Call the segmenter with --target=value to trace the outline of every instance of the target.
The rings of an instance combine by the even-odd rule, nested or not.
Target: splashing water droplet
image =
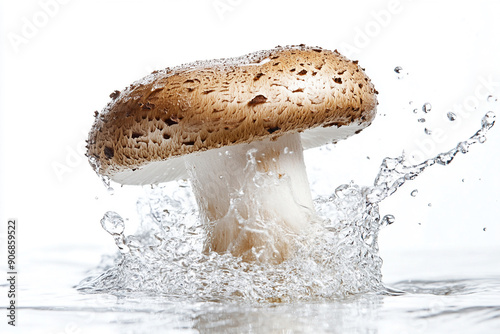
[[[419,124],[420,123],[422,123],[426,122],[426,119],[425,118],[422,118],[418,119]]]
[[[467,143],[462,142],[457,145],[457,149],[462,153],[464,153],[462,154],[468,153],[469,149],[469,145],[465,144]]]
[[[412,198],[413,197],[416,197],[418,193],[418,189],[414,189],[411,193]]]
[[[109,212],[106,212],[101,220],[101,224],[104,229],[105,230],[112,235],[115,235],[123,233],[124,231],[125,226],[123,218],[118,214],[117,213],[112,211],[107,211]]]
[[[426,113],[430,112],[432,108],[432,105],[428,102],[426,102],[422,107],[422,111],[424,111]]]
[[[121,253],[128,253],[129,249],[125,241],[125,237],[123,233],[125,228],[125,224],[123,218],[117,213],[113,211],[107,211],[104,215],[100,222],[103,229],[113,236],[116,244],[118,247]]]
[[[413,108],[413,113],[415,113],[415,115],[418,111],[418,110],[416,107],[414,110]]]
[[[109,177],[100,174],[99,172],[100,168],[100,164],[96,157],[92,156],[90,157],[89,158],[89,162],[92,167],[97,174],[108,191],[112,196],[114,191],[114,190],[111,186],[111,181]]]
[[[389,215],[385,215],[382,219],[381,225],[383,226],[387,226],[393,224],[395,221],[395,217],[391,214],[387,214]]]
[[[432,131],[427,128],[425,128],[424,131],[426,135],[431,135],[432,133]]]
[[[488,130],[494,125],[496,117],[495,113],[492,111],[490,111],[483,117],[482,122],[482,128],[487,128]]]
[[[455,121],[457,118],[456,114],[452,112],[448,112],[447,115],[448,119],[451,121]]]
[[[397,75],[397,79],[402,79],[406,76],[404,75],[408,75],[408,73],[403,72],[403,68],[400,66],[396,66],[394,69],[394,71]]]
[[[488,95],[487,100],[487,101],[491,103],[492,102],[497,102],[498,100],[495,96],[491,95]]]

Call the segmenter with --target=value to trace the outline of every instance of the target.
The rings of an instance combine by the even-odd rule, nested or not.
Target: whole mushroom
[[[137,185],[154,184],[180,179],[190,179],[199,210],[207,231],[206,252],[230,253],[247,261],[279,263],[293,255],[295,239],[306,232],[315,214],[302,153],[305,149],[339,141],[359,132],[370,125],[376,114],[377,92],[369,79],[355,61],[350,61],[335,51],[301,45],[281,47],[253,53],[241,57],[197,62],[154,72],[121,91],[111,93],[111,102],[97,115],[89,135],[87,156],[97,173],[121,184]]]

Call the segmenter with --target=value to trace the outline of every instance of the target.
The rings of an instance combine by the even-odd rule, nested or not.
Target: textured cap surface
[[[116,91],[111,94],[112,101],[98,115],[89,135],[88,152],[89,160],[98,173],[123,184],[143,184],[165,182],[186,176],[181,156],[195,152],[269,138],[275,138],[285,133],[299,132],[303,134],[303,146],[307,148],[339,140],[358,132],[370,124],[374,117],[377,103],[376,92],[370,80],[355,61],[350,61],[335,51],[301,45],[283,47],[252,53],[241,57],[197,62],[155,72],[134,83],[122,91]]]

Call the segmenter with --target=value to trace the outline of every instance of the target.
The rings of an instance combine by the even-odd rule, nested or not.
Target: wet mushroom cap
[[[283,47],[252,53],[241,57],[197,62],[155,72],[134,83],[122,91],[116,91],[109,95],[112,99],[101,113],[96,113],[96,119],[89,135],[87,155],[96,172],[122,184],[154,184],[187,177],[182,156],[187,154],[269,138],[274,139],[286,133],[300,133],[304,149],[338,141],[360,131],[371,123],[375,116],[377,101],[375,88],[360,66],[334,51],[301,45]]]

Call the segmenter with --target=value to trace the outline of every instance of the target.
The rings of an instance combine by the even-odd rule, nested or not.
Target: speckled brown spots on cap
[[[121,91],[115,91],[110,95],[112,99],[97,117],[89,135],[88,156],[98,160],[98,173],[113,178],[113,174],[126,170],[139,169],[153,161],[161,161],[200,151],[275,137],[286,133],[301,132],[311,128],[340,127],[351,124],[359,124],[361,128],[368,126],[374,118],[377,101],[376,96],[377,92],[369,79],[355,61],[350,61],[335,51],[301,45],[283,47],[252,53],[241,57],[197,62],[154,72]]]

